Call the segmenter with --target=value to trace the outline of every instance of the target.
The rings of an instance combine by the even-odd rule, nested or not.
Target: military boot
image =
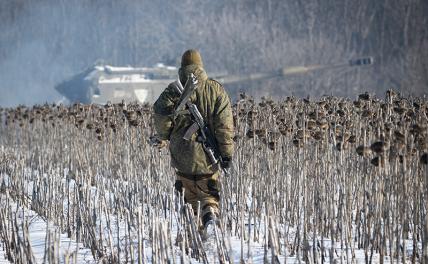
[[[215,228],[218,228],[219,226],[219,221],[217,215],[216,215],[211,212],[209,212],[204,215],[202,220],[203,222],[203,229],[201,233],[201,238],[206,241],[207,240],[212,238],[213,240],[215,237]]]

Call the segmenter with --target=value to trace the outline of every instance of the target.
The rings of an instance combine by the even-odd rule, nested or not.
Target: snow
[[[107,73],[112,74],[137,73],[140,73],[149,72],[153,71],[157,69],[165,69],[171,71],[176,71],[177,69],[176,67],[172,66],[167,66],[161,63],[157,63],[154,68],[140,67],[120,67],[108,65],[105,65],[101,68],[97,68],[104,71]]]
[[[5,252],[3,248],[3,246],[1,242],[0,244],[0,264],[8,264],[11,262],[7,261],[7,260],[5,256],[6,253]]]
[[[112,77],[108,77],[100,76],[99,81],[98,79],[99,84],[104,84],[123,83],[149,83],[154,81],[145,77],[144,75],[140,74],[128,74],[130,75],[125,75]]]
[[[66,233],[61,233],[58,227],[48,222],[34,211],[19,205],[9,197],[9,205],[4,204],[6,194],[0,194],[0,200],[1,206],[10,206],[14,215],[18,216],[20,227],[22,222],[28,223],[29,239],[35,259],[39,264],[44,262],[46,245],[49,235],[58,237],[59,247],[57,254],[62,263],[66,262],[67,255],[72,260],[76,257],[76,263],[95,263],[91,250],[81,243],[77,243],[75,239],[68,237]],[[269,263],[273,262],[270,248],[265,248],[264,238],[257,242],[251,241],[249,247],[246,239],[243,244],[240,237],[226,237],[226,249],[230,250],[231,263],[240,263],[242,259],[247,263]],[[356,245],[348,245],[349,249],[341,248],[340,243],[335,243],[332,251],[332,241],[327,238],[315,237],[317,260],[321,261],[322,255],[326,263],[330,262],[329,252],[333,252],[335,261],[351,262],[352,254],[351,246],[354,250],[356,263],[365,263],[365,255],[362,249],[356,250]],[[96,225],[102,229],[105,237],[114,233],[114,243],[118,242],[116,235],[118,234],[121,247],[125,246],[128,240],[136,250],[138,243],[138,237],[137,230],[132,230],[129,240],[125,239],[129,233],[125,221],[115,215],[106,215],[102,212],[96,221]],[[286,246],[286,241],[281,241],[280,249],[282,254],[277,260],[281,263],[298,263],[303,261],[295,256],[290,256],[291,252]],[[116,198],[114,194],[107,191],[103,192],[94,187],[88,186],[89,196],[95,201],[104,197],[108,203]],[[215,240],[208,240],[204,245],[209,263],[218,263],[218,254]],[[149,234],[143,233],[143,238],[145,257],[146,262],[151,263],[152,253],[152,241],[148,240]],[[159,223],[166,227],[172,226],[171,234],[172,242],[176,241],[178,232],[178,222],[171,223],[166,219],[159,216]],[[72,193],[77,186],[74,180],[63,178],[61,182],[65,188],[69,188]],[[281,232],[288,230],[288,241],[292,241],[297,231],[294,227],[280,226]],[[9,189],[11,180],[9,176],[2,174],[0,178],[0,182]],[[31,197],[34,182],[28,181],[25,187],[27,197]],[[2,243],[0,243],[0,264],[9,263],[4,257],[5,253]],[[176,245],[174,251],[176,263],[180,263],[181,251]],[[412,241],[406,241],[406,252],[412,252]],[[195,263],[203,263],[185,255],[186,262]],[[379,263],[379,254],[374,253],[373,258],[373,263]],[[63,200],[64,210],[68,210],[68,201]],[[34,177],[47,177],[46,173],[42,175],[34,172]],[[313,262],[313,253],[311,249],[308,258]],[[110,220],[112,230],[105,230]],[[313,238],[311,238],[308,245],[312,250]],[[128,182],[122,182],[121,187],[126,188]],[[253,233],[255,228],[252,224],[249,231]],[[22,227],[18,232],[22,238],[23,234]],[[383,262],[390,263],[390,259],[386,257]],[[265,229],[265,223],[261,222],[261,229]],[[141,211],[148,209],[141,207]]]
[[[58,237],[59,251],[58,251],[61,261],[65,262],[66,256],[70,256],[70,261],[75,257],[78,263],[95,263],[91,253],[90,249],[84,248],[81,243],[77,243],[73,240],[67,237],[67,234],[63,233],[59,233],[59,229],[57,226],[47,223],[45,220],[32,210],[19,206],[14,202],[9,205],[12,209],[13,215],[18,215],[18,225],[22,227],[22,222],[28,223],[29,240],[35,260],[39,263],[44,263],[46,240],[48,233],[54,234]],[[2,243],[0,245],[0,264],[9,263],[5,258],[5,254]],[[23,235],[23,231],[21,227],[18,232],[21,238]],[[2,206],[6,206],[3,203]],[[53,243],[49,244],[53,246]]]

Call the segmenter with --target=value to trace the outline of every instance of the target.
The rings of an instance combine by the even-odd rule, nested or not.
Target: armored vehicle
[[[71,102],[104,104],[108,102],[114,103],[118,103],[123,101],[128,102],[152,103],[158,98],[160,94],[169,84],[177,79],[177,68],[158,64],[154,67],[145,67],[141,68],[127,67],[116,67],[108,65],[95,65],[76,75],[58,84],[55,88],[58,92],[67,98]],[[332,64],[328,65],[316,65],[292,67],[286,67],[272,72],[237,75],[225,75],[211,76],[225,85],[239,82],[257,80],[282,76],[302,74],[318,70],[369,65],[373,63],[373,57],[365,57],[351,60],[345,63]]]

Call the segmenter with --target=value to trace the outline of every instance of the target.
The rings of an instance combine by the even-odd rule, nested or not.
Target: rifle
[[[179,114],[183,113],[183,108],[187,106],[186,112],[190,113],[194,122],[188,129],[183,137],[186,140],[190,140],[191,136],[195,133],[199,131],[198,140],[202,145],[205,152],[208,156],[212,164],[220,163],[223,169],[223,158],[220,153],[218,149],[217,143],[215,138],[212,134],[209,128],[206,124],[199,110],[196,105],[192,103],[189,99],[193,92],[197,87],[198,81],[192,72],[188,77],[185,86],[183,87],[179,79],[173,83],[176,90],[180,95],[180,102],[175,111],[175,116]],[[225,170],[226,174],[229,172]]]

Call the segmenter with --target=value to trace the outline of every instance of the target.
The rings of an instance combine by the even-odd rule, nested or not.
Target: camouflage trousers
[[[214,215],[217,217],[219,214],[219,201],[220,197],[219,194],[220,188],[218,180],[220,173],[221,172],[217,172],[211,175],[184,175],[178,172],[177,173],[177,177],[175,185],[175,189],[182,194],[184,190],[184,196],[185,202],[191,204],[195,214],[196,215],[198,211],[198,202],[200,202],[200,213],[203,227],[209,220],[213,219]]]

